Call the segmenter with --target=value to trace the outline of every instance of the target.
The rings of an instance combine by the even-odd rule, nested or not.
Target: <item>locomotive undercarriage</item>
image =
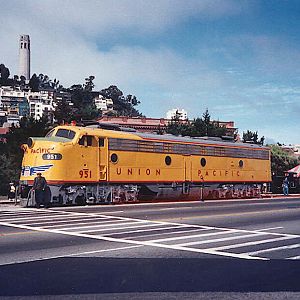
[[[112,204],[131,203],[152,201],[199,200],[228,199],[251,198],[260,197],[262,184],[220,184],[206,183],[198,184],[189,182],[179,183],[174,182],[171,184],[112,184],[78,185],[49,185],[48,200],[53,206],[60,205],[72,205],[99,204]],[[34,199],[30,199],[27,203],[35,204]],[[32,192],[25,197],[32,197]],[[20,198],[24,197],[22,194]]]

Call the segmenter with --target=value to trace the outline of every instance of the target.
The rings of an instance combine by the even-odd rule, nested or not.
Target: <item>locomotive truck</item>
[[[169,135],[159,135],[128,131],[103,129],[99,124],[87,126],[58,126],[51,130],[44,138],[29,138],[27,144],[23,144],[24,155],[20,180],[21,190],[21,198],[25,199],[29,197],[34,178],[39,172],[46,178],[49,189],[48,197],[52,205],[64,205],[98,203],[127,203],[145,201],[170,201],[245,198],[259,197],[262,185],[271,181],[270,154],[269,148],[259,145],[234,142],[220,139],[181,137]]]

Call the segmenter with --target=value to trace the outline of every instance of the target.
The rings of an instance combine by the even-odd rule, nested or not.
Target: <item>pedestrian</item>
[[[47,206],[45,202],[45,190],[47,186],[47,182],[45,178],[40,175],[43,175],[39,172],[38,174],[37,172],[37,177],[35,177],[32,189],[35,193],[35,197],[36,207],[39,208],[41,204],[45,205],[46,208]]]
[[[10,182],[9,186],[8,199],[9,201],[13,201],[15,198],[16,187],[15,186],[13,182]]]
[[[285,180],[284,178],[282,186],[283,190],[283,194],[286,196],[288,196],[289,190],[289,182],[287,177],[285,177]]]

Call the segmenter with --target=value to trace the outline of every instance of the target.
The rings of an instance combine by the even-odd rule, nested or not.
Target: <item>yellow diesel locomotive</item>
[[[262,185],[271,181],[270,162],[270,148],[252,144],[238,143],[217,139],[180,137],[169,135],[160,135],[126,131],[101,129],[98,124],[84,127],[74,126],[59,126],[53,129],[44,138],[29,138],[28,143],[23,145],[24,155],[20,180],[21,187],[21,197],[26,198],[37,173],[43,173],[51,190],[51,204],[117,203],[162,200],[193,200],[208,199],[249,198],[259,196]]]

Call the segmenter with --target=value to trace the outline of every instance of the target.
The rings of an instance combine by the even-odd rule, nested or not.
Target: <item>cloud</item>
[[[46,1],[28,0],[22,3],[22,9],[20,9],[20,2],[16,0],[12,0],[7,3],[2,3],[2,11],[7,14],[14,15],[22,19],[30,19],[40,26],[55,29],[53,25],[58,26],[62,29],[66,28],[70,28],[86,35],[106,34],[117,29],[131,29],[137,32],[151,31],[162,31],[169,27],[193,17],[218,18],[225,15],[234,15],[241,12],[247,4],[247,1],[239,2],[231,0],[224,1],[220,0],[210,1],[212,0],[186,0],[188,1],[176,0],[146,1],[138,0],[101,0],[103,1],[91,0],[88,2],[80,0],[66,0],[62,1],[56,0]]]
[[[60,1],[56,0],[46,1],[29,0],[22,2],[22,9],[18,0],[1,1],[0,54],[1,59],[10,69],[12,74],[17,74],[18,58],[18,39],[20,34],[29,34],[31,38],[32,60],[32,72],[48,74],[51,78],[58,78],[65,87],[75,83],[83,83],[85,76],[94,75],[97,90],[115,84],[126,93],[135,94],[142,102],[139,109],[149,117],[162,117],[168,109],[176,107],[185,108],[191,118],[199,116],[208,108],[213,118],[224,120],[234,120],[241,130],[253,129],[250,126],[256,126],[261,130],[260,134],[277,137],[284,141],[284,137],[300,138],[300,134],[280,128],[280,124],[289,123],[291,127],[293,122],[287,119],[296,116],[300,110],[299,87],[300,70],[299,47],[294,47],[282,37],[273,35],[242,33],[238,30],[222,35],[217,39],[206,38],[197,33],[200,27],[217,26],[218,21],[229,20],[234,17],[246,16],[252,8],[252,1],[194,0],[183,1],[179,0],[149,1],[136,0],[86,1],[70,0]],[[187,54],[168,43],[169,35],[185,24],[195,21],[197,25],[195,39],[192,45],[193,55]]]

